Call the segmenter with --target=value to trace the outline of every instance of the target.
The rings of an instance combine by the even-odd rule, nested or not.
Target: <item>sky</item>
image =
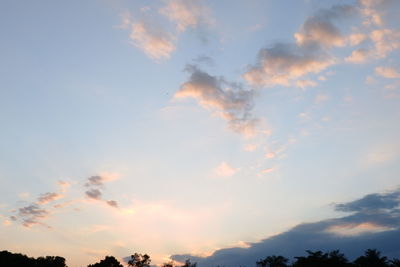
[[[394,240],[400,238],[400,52],[400,2],[396,0],[297,0],[137,0],[37,1],[5,0],[0,2],[0,124],[0,248],[33,256],[58,255],[65,257],[69,266],[85,266],[109,255],[122,259],[136,252],[149,254],[154,264],[191,258],[203,266],[219,265],[232,266],[239,262],[251,266],[260,258],[272,254],[301,255],[307,249],[343,249],[351,258],[373,245],[391,257],[400,257],[400,247]]]

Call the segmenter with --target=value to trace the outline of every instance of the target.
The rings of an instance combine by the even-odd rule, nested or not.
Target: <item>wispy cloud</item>
[[[168,59],[173,51],[176,49],[174,42],[175,38],[172,34],[165,30],[164,28],[153,21],[141,20],[133,20],[130,15],[125,14],[123,20],[123,27],[129,30],[131,32],[129,36],[135,46],[139,48],[151,58],[158,60],[163,59]]]
[[[42,205],[47,203],[50,202],[57,200],[64,197],[62,194],[52,192],[48,192],[48,193],[41,194],[38,198],[37,203],[38,204]]]
[[[164,0],[165,5],[158,10],[158,13],[153,13],[151,8],[142,9],[142,13],[140,17],[134,17],[127,13],[122,14],[122,23],[121,27],[129,30],[129,36],[133,44],[140,49],[151,58],[157,60],[169,59],[171,55],[176,49],[176,44],[180,35],[189,28],[198,28],[202,26],[211,26],[214,22],[210,9],[206,6],[202,0],[185,1],[183,0]],[[177,30],[171,30],[171,23]]]
[[[204,5],[203,1],[199,0],[186,1],[184,0],[165,0],[166,5],[160,9],[160,13],[165,16],[171,21],[175,24],[179,32],[183,32],[189,27],[197,27],[200,25],[209,25],[213,24],[213,20],[210,14],[210,10]]]

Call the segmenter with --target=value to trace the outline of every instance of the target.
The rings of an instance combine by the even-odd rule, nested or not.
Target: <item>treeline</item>
[[[344,254],[337,250],[325,253],[321,251],[306,251],[308,255],[300,257],[295,257],[293,262],[289,264],[289,259],[282,256],[269,256],[256,262],[258,267],[400,267],[400,259],[395,258],[390,260],[386,257],[382,256],[378,250],[374,249],[367,249],[363,255],[357,258],[352,262],[349,261]]]
[[[367,249],[364,254],[353,261],[349,261],[344,254],[337,250],[325,253],[321,251],[307,251],[308,256],[295,257],[291,263],[287,257],[277,255],[268,256],[255,262],[258,267],[400,267],[400,259],[395,258],[389,259],[381,254],[378,250],[372,249]],[[65,258],[58,256],[50,256],[34,258],[22,254],[5,251],[0,251],[0,267],[66,267]],[[141,254],[135,253],[126,260],[129,267],[150,267],[151,259],[147,254]],[[90,264],[86,267],[124,267],[114,256],[107,256],[102,260],[94,264]],[[162,267],[196,267],[197,263],[191,263],[189,259],[183,265],[177,266],[173,261],[162,264]],[[225,266],[216,266],[223,267]]]

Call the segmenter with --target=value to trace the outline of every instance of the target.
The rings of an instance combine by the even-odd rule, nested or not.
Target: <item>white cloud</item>
[[[222,162],[215,170],[215,174],[219,176],[225,177],[229,177],[232,176],[237,173],[239,169],[235,168],[234,168],[226,162]]]
[[[399,48],[400,48],[400,44],[399,40],[400,36],[400,32],[389,29],[378,29],[373,31],[372,31],[370,35],[371,40],[374,42],[375,50],[375,56],[378,58],[384,58],[391,52]]]
[[[367,49],[363,48],[358,48],[360,49],[353,50],[351,55],[345,58],[346,63],[347,62],[354,63],[362,63],[366,62],[371,53],[371,51]]]
[[[380,66],[375,68],[375,72],[376,74],[381,76],[385,78],[393,79],[400,78],[400,74],[396,69],[389,67],[384,67]]]

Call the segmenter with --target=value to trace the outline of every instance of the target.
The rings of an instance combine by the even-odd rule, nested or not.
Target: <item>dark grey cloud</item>
[[[32,204],[31,205],[21,208],[19,208],[19,215],[22,216],[29,216],[40,217],[44,217],[49,213],[44,209],[40,208],[38,205]]]
[[[91,186],[102,186],[104,181],[104,178],[102,176],[96,175],[97,176],[93,176],[89,177],[87,183],[84,185],[88,187]]]
[[[110,201],[106,201],[107,204],[112,207],[117,208],[118,208],[118,204],[117,201],[113,200],[108,200]]]
[[[87,197],[97,200],[100,200],[102,196],[102,194],[100,190],[96,189],[90,189],[85,192],[85,193]]]
[[[254,130],[256,120],[251,115],[251,111],[253,107],[254,92],[251,90],[245,90],[241,84],[226,81],[223,77],[212,76],[195,65],[188,65],[186,69],[190,74],[188,81],[184,83],[175,95],[175,98],[195,98],[199,104],[217,113],[228,122],[230,128],[235,131],[246,134],[251,134]]]
[[[400,191],[396,191],[388,194],[370,194],[358,200],[349,203],[337,204],[334,208],[339,211],[352,212],[373,212],[380,211],[383,209],[392,209],[399,206],[400,202]]]
[[[31,205],[21,208],[18,209],[18,215],[22,220],[22,225],[26,227],[30,227],[35,224],[41,224],[39,220],[46,218],[49,214],[49,212],[45,209],[41,208],[39,205],[35,204],[31,204]],[[16,221],[18,217],[14,216],[11,216],[12,220]]]
[[[320,221],[313,223],[307,223],[301,224],[285,232],[265,239],[255,243],[249,243],[247,248],[236,247],[217,250],[210,257],[198,257],[188,254],[174,255],[170,258],[179,261],[187,259],[197,262],[199,266],[255,266],[256,261],[269,255],[283,255],[290,258],[298,256],[304,256],[306,250],[321,250],[326,251],[339,249],[343,252],[351,259],[360,255],[368,248],[375,248],[380,250],[385,255],[389,257],[400,257],[400,211],[398,208],[400,201],[399,197],[400,189],[396,191],[384,194],[373,194],[351,202],[337,205],[340,210],[352,211],[354,213],[348,216]]]

